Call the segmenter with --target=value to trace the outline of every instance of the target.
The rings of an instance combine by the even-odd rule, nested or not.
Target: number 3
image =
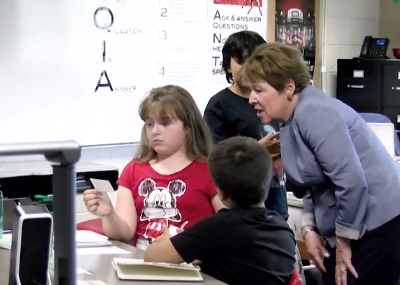
[[[167,33],[164,29],[162,32],[161,30],[161,34],[160,37],[162,40],[166,40],[167,38]]]

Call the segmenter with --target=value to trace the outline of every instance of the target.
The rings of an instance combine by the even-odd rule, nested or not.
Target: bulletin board
[[[31,142],[74,139],[84,146],[135,142],[139,141],[142,123],[138,115],[138,108],[141,100],[152,88],[168,84],[181,85],[191,93],[202,112],[210,97],[229,85],[221,68],[222,59],[220,51],[228,35],[241,30],[253,30],[267,38],[267,22],[271,15],[268,0],[95,0],[85,1],[79,0],[59,1],[37,0],[2,0],[0,10],[0,24],[2,28],[0,35],[0,143]]]

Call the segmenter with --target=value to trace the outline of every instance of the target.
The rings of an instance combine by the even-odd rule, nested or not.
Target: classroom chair
[[[302,280],[299,273],[298,273],[296,269],[294,269],[292,276],[289,282],[289,285],[300,285],[302,284]]]
[[[368,123],[392,123],[392,122],[387,116],[377,113],[359,113],[360,116]],[[396,156],[400,156],[400,141],[398,136],[397,135],[396,128],[395,130],[394,142],[395,148],[395,154]]]
[[[103,230],[101,218],[95,218],[97,219],[93,219],[79,223],[77,225],[77,230],[82,230],[91,231],[105,236],[104,230]]]

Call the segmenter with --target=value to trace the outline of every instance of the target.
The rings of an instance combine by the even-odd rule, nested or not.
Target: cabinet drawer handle
[[[358,89],[363,89],[364,87],[364,85],[348,85],[349,88]]]

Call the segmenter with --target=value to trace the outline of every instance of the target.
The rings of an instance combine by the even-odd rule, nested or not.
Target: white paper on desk
[[[76,243],[93,243],[107,241],[108,239],[107,237],[96,233],[91,231],[83,230],[80,230],[76,231]]]
[[[93,273],[81,267],[77,267],[76,270],[76,274],[79,275],[92,275]]]
[[[95,247],[81,248],[77,248],[76,250],[76,254],[82,254],[80,255],[87,254],[94,254],[92,255],[99,254],[131,254],[131,252],[127,251],[124,250],[115,246],[108,246],[106,247]]]
[[[90,178],[90,180],[96,190],[107,192],[114,192],[114,190],[111,184],[108,180],[102,180],[98,179]]]
[[[108,285],[108,284],[100,280],[77,280],[77,285]]]
[[[87,247],[98,247],[111,246],[112,244],[108,239],[107,237],[96,233],[91,231],[80,230],[76,232],[76,245],[78,248]]]
[[[3,249],[10,250],[12,245],[12,233],[7,233],[9,234],[3,234],[3,236],[1,240],[0,238],[0,249]]]

